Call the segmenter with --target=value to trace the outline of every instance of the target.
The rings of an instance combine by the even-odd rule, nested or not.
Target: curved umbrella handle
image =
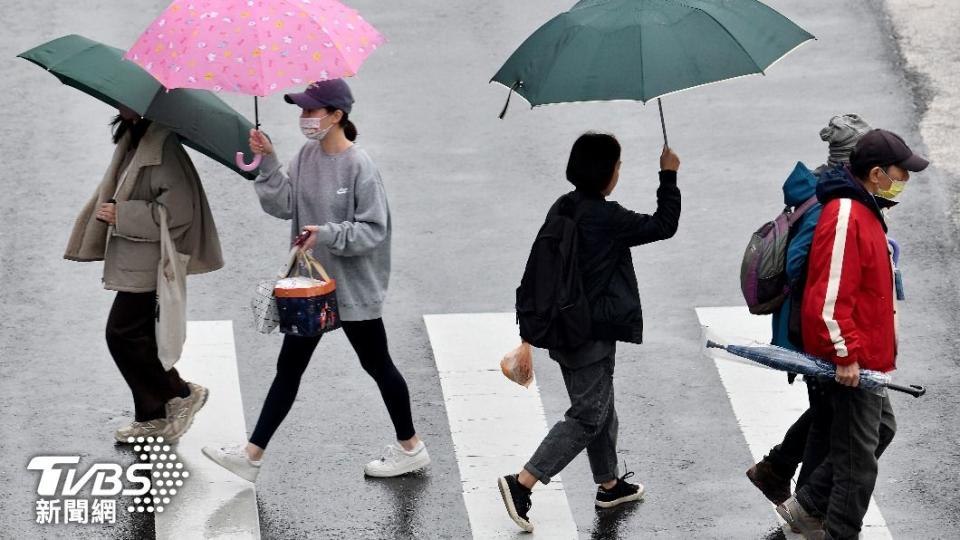
[[[891,383],[887,383],[885,386],[889,389],[894,390],[912,395],[913,397],[918,398],[926,394],[926,390],[923,386],[917,385],[902,386]]]
[[[235,158],[236,163],[237,167],[244,171],[250,172],[258,168],[262,160],[262,155],[256,153],[253,161],[249,164],[245,163],[245,156],[243,152],[237,152]]]

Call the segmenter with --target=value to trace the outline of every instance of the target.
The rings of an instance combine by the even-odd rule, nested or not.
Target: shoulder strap
[[[788,225],[792,225],[812,207],[819,202],[818,201],[816,194],[807,200],[787,216]]]

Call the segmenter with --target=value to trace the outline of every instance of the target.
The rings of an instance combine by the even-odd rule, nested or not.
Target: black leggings
[[[386,335],[382,319],[363,321],[342,321],[343,329],[363,368],[376,382],[395,428],[397,439],[401,441],[411,439],[415,434],[412,419],[408,389],[405,380],[395,366],[389,354]],[[269,441],[291,408],[296,397],[301,378],[321,337],[302,337],[286,335],[277,362],[277,373],[266,398],[250,442],[261,448],[266,448]]]

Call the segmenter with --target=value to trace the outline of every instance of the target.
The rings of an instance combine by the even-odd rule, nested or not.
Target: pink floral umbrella
[[[124,57],[142,67],[168,89],[191,88],[241,93],[255,96],[256,127],[260,126],[256,98],[315,81],[354,76],[366,58],[386,39],[355,11],[334,0],[175,0],[145,31]],[[243,163],[243,152],[237,152],[237,165],[246,170],[254,170],[259,164],[259,157],[250,164]]]

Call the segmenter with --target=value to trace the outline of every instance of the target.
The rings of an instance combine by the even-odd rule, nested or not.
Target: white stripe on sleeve
[[[822,313],[822,317],[827,328],[830,338],[834,345],[838,357],[843,358],[847,357],[849,353],[838,323],[834,318],[834,313],[840,285],[846,241],[852,204],[851,199],[840,199],[840,204],[830,265],[828,286],[826,292],[826,297]]]

